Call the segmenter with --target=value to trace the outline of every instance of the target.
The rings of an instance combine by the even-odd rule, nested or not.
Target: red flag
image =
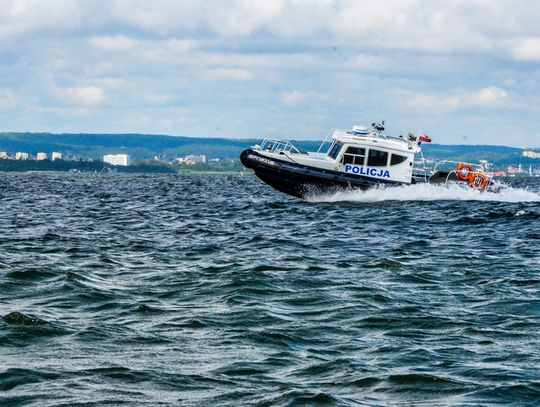
[[[429,136],[425,135],[421,135],[420,137],[419,135],[419,141],[426,142],[426,143],[430,143],[432,140]]]

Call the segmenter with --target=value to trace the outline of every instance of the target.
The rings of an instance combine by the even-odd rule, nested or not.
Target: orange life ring
[[[487,186],[489,182],[487,176],[482,173],[480,173],[476,172],[471,175],[469,179],[469,183],[472,188],[479,190],[484,190]]]
[[[462,180],[470,180],[471,176],[471,175],[474,171],[474,169],[472,165],[467,163],[460,163],[456,170],[458,178]]]

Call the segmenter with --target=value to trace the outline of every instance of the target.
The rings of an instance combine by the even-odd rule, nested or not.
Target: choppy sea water
[[[193,175],[0,174],[0,405],[231,405],[318,405],[369,406],[540,405],[540,179],[513,180],[511,187],[497,194],[423,185],[411,187],[337,194],[303,201],[273,191],[253,176]]]

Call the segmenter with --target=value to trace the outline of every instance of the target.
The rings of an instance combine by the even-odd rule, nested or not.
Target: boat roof
[[[376,145],[384,148],[417,153],[421,150],[417,143],[407,140],[401,137],[392,137],[380,134],[378,131],[372,131],[368,133],[363,131],[359,132],[354,129],[361,126],[355,126],[352,131],[350,130],[334,130],[332,134],[332,139],[344,143],[357,145],[372,146]]]

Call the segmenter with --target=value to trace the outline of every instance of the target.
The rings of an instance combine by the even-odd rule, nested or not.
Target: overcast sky
[[[0,131],[99,132],[129,132],[212,137],[276,137],[306,139],[322,139],[329,130],[386,119],[388,134],[396,135],[410,131],[426,132],[439,144],[491,144],[540,147],[540,7],[536,0],[335,0],[239,0],[235,1],[113,0],[0,0]]]

